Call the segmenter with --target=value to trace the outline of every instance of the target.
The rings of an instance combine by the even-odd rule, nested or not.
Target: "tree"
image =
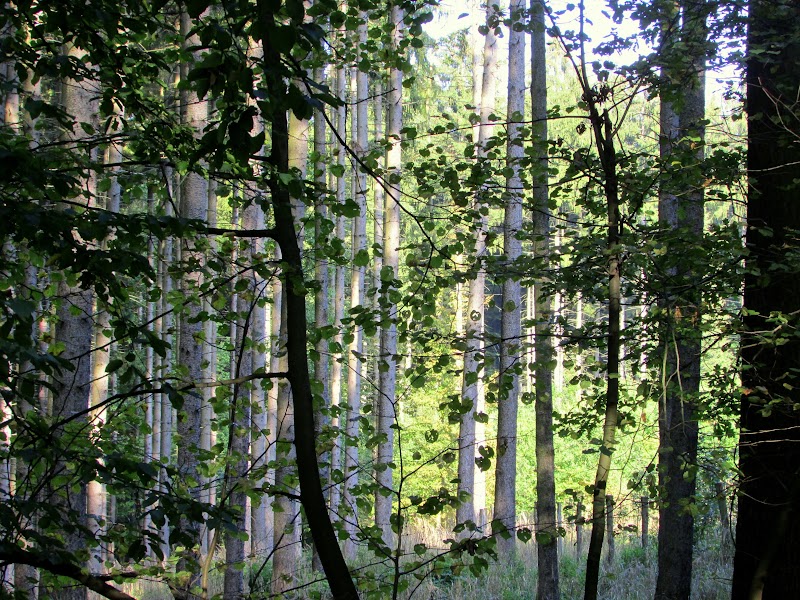
[[[201,317],[204,252],[205,239],[184,239],[180,249],[180,262],[196,265],[181,278],[181,291],[184,299],[179,322],[178,363],[183,372],[179,374],[187,384],[203,381],[204,343],[204,325]],[[179,471],[180,485],[185,485],[194,500],[201,501],[202,493],[198,454],[201,448],[203,398],[199,390],[186,393],[178,418],[176,432],[180,440],[176,465]],[[205,222],[207,218],[208,200],[208,181],[201,173],[189,172],[181,183],[179,195],[179,217]],[[184,89],[180,95],[180,121],[198,134],[208,123],[208,100],[200,97],[196,90]],[[198,573],[195,566],[198,562],[201,531],[197,524],[184,517],[178,525],[182,530],[189,530],[191,538],[196,539],[197,548],[192,545],[181,559],[179,570],[188,573]],[[183,10],[180,17],[180,30],[186,49],[198,48],[200,44],[199,36],[192,31],[193,23],[189,14]],[[178,582],[173,592],[179,598],[193,598],[192,589],[199,583],[194,575]],[[181,80],[188,80],[191,66],[188,62],[181,65]],[[199,62],[202,58],[196,49],[193,55],[193,61]]]
[[[516,544],[517,427],[522,350],[521,320],[522,314],[522,301],[520,277],[515,267],[522,256],[522,220],[523,188],[521,173],[524,151],[521,133],[525,100],[525,32],[522,26],[524,7],[522,0],[514,0],[509,4],[510,22],[508,65],[507,114],[508,124],[507,158],[509,174],[506,179],[503,231],[503,247],[506,271],[502,276],[501,328],[500,359],[498,379],[498,419],[494,522],[499,524],[500,536],[497,541],[498,554],[507,557],[514,555]]]
[[[280,464],[275,473],[275,484],[282,490],[276,500],[273,518],[274,528],[272,593],[280,594],[294,587],[296,567],[301,555],[301,525],[300,507],[296,497],[295,474],[296,449],[294,443],[297,434],[295,424],[296,411],[293,400],[292,391],[286,382],[280,382],[277,391],[276,455]],[[305,180],[307,175],[309,121],[294,114],[289,114],[288,127],[288,154],[289,168],[298,173],[301,180]],[[277,321],[282,370],[286,368],[285,346],[288,340],[286,284],[282,281],[280,305],[280,321]],[[304,246],[305,235],[301,225],[304,221],[306,199],[303,194],[295,191],[291,195],[293,222],[297,230],[297,243],[301,251]],[[277,255],[283,258],[279,248]]]
[[[691,261],[680,260],[680,264],[664,268],[666,279],[660,308],[666,316],[660,342],[663,355],[661,381],[666,382],[659,401],[659,481],[661,492],[659,508],[658,551],[658,574],[655,599],[688,599],[691,593],[695,494],[699,428],[697,411],[700,389],[701,326],[701,281]],[[660,125],[661,158],[665,173],[659,196],[659,219],[671,238],[667,243],[674,248],[666,253],[674,259],[681,256],[681,249],[703,237],[704,209],[701,167],[704,155],[705,127],[705,73],[706,9],[703,2],[681,2],[679,10],[667,15],[663,24],[662,57],[673,59],[662,68],[662,77],[667,80],[661,94]],[[670,56],[669,48],[674,44],[680,56]],[[676,173],[667,165],[677,165]]]
[[[346,541],[346,552],[349,559],[355,558],[355,533],[358,526],[358,514],[355,491],[359,481],[358,442],[361,426],[361,403],[364,350],[364,336],[363,325],[359,317],[365,307],[366,266],[368,262],[367,243],[367,173],[359,166],[354,174],[353,184],[354,198],[359,211],[353,220],[351,249],[353,264],[350,283],[350,340],[347,357],[348,372],[347,385],[347,422],[345,432],[345,481],[344,500],[349,536]],[[361,64],[354,68],[356,109],[353,128],[354,140],[354,154],[363,159],[368,149],[368,104],[369,82],[368,74]],[[357,32],[357,42],[360,49],[365,48],[367,41],[367,13],[361,10]]]
[[[403,72],[398,64],[391,66],[389,77],[388,103],[389,107],[386,131],[386,138],[391,145],[387,151],[386,164],[389,187],[383,210],[383,234],[382,247],[383,265],[380,276],[382,294],[381,298],[382,324],[380,331],[378,414],[377,434],[385,438],[378,446],[377,473],[378,488],[375,499],[376,525],[381,528],[385,544],[391,541],[390,523],[394,498],[392,480],[392,469],[389,464],[393,461],[394,435],[397,418],[397,364],[398,360],[396,292],[399,266],[400,236],[400,171],[402,159],[402,151],[400,139],[403,115],[402,98]],[[393,26],[392,49],[399,61],[401,57],[400,43],[402,34],[403,9],[394,3],[391,8],[391,22]]]
[[[342,424],[344,411],[342,400],[344,349],[342,320],[344,316],[345,296],[345,269],[341,261],[336,261],[333,279],[333,326],[336,332],[332,345],[338,349],[340,356],[334,359],[331,370],[331,426],[335,434],[331,451],[331,473],[330,506],[337,519],[341,519],[342,484],[346,485],[344,470],[343,451],[344,440],[341,434],[345,429]],[[337,206],[344,206],[346,198],[346,187],[345,168],[347,153],[344,141],[340,136],[336,138],[336,166],[340,173],[336,176],[335,197]],[[346,98],[346,84],[345,69],[341,65],[336,72],[336,96],[342,100]],[[341,102],[336,111],[336,130],[342,136],[346,130],[347,117],[345,103]],[[343,240],[345,235],[345,214],[336,214],[334,233],[336,239]]]
[[[64,346],[64,357],[74,365],[72,369],[61,371],[54,381],[52,414],[59,419],[76,419],[76,423],[70,427],[61,427],[55,432],[64,448],[72,446],[76,437],[85,435],[92,377],[93,307],[93,292],[64,277],[59,284],[59,301],[56,312],[55,339]],[[74,125],[64,132],[64,137],[77,153],[86,153],[86,160],[97,159],[97,150],[86,143],[87,135],[81,124],[92,126],[96,121],[96,104],[94,97],[96,90],[90,80],[66,79],[62,84],[62,100],[64,111],[74,118]],[[87,484],[82,482],[77,489],[73,486],[53,491],[59,505],[79,523],[84,524],[87,518]],[[89,176],[84,182],[87,192],[76,201],[86,207],[93,205],[97,182],[94,177]],[[76,527],[66,538],[66,552],[77,553],[86,542]],[[88,596],[85,588],[65,588],[54,593],[59,600],[79,600]],[[68,58],[81,64],[90,71],[93,66],[86,64],[83,50],[69,44],[66,54]],[[63,457],[55,472],[69,469]]]
[[[544,276],[534,283],[533,295],[535,315],[534,338],[535,356],[536,458],[537,503],[537,519],[539,530],[546,534],[537,536],[537,549],[539,576],[537,582],[537,599],[542,600],[556,600],[559,596],[559,580],[555,476],[555,459],[553,433],[552,369],[550,365],[553,356],[551,319],[552,315],[552,299],[544,289]],[[548,137],[545,6],[538,0],[531,0],[531,110],[534,156],[538,157],[533,174],[533,214],[534,256],[542,261],[541,269],[545,270],[549,267],[551,230],[548,191],[548,172],[547,143]]]
[[[577,60],[570,56],[582,93],[581,100],[586,107],[588,123],[597,153],[599,183],[606,217],[604,227],[606,235],[605,248],[607,319],[605,335],[606,362],[605,367],[606,384],[602,437],[592,491],[592,526],[587,562],[584,600],[597,600],[600,561],[605,533],[606,492],[619,421],[622,295],[622,239],[623,223],[621,216],[618,155],[614,137],[615,129],[610,110],[603,106],[610,96],[610,90],[606,84],[592,85],[588,75],[588,66],[585,50],[585,26],[584,5],[580,3],[580,30],[577,43],[580,54]]]
[[[295,411],[295,440],[300,497],[324,571],[334,597],[342,600],[359,598],[345,562],[329,517],[320,481],[315,440],[314,407],[307,357],[307,330],[304,291],[297,285],[302,281],[303,267],[289,191],[280,181],[278,174],[289,172],[288,130],[285,109],[308,110],[308,106],[289,106],[287,100],[288,90],[281,72],[275,67],[281,64],[279,52],[270,44],[275,32],[287,26],[277,23],[270,4],[261,0],[258,4],[258,14],[262,43],[264,47],[264,63],[266,88],[270,95],[287,103],[282,110],[275,110],[269,117],[273,142],[269,164],[275,169],[266,182],[272,195],[275,224],[274,238],[280,248],[283,260],[286,266],[284,299],[286,304],[287,342],[287,378],[292,388],[292,395]],[[303,10],[293,16],[295,26],[302,22]]]
[[[47,99],[26,104],[32,115],[45,113],[44,136],[52,136],[57,122],[71,133],[55,144],[30,146],[28,133],[2,129],[3,151],[29,166],[3,179],[3,216],[15,212],[23,220],[3,219],[4,252],[15,249],[13,262],[3,258],[10,278],[22,284],[25,261],[40,268],[47,264],[67,295],[52,294],[62,316],[50,347],[41,349],[31,334],[42,319],[36,306],[51,281],[30,287],[31,301],[14,289],[2,300],[6,340],[18,340],[3,347],[4,389],[14,406],[14,448],[38,457],[38,467],[22,472],[13,501],[3,502],[3,510],[29,517],[7,520],[27,529],[4,532],[1,559],[49,571],[65,591],[64,576],[110,598],[129,598],[95,573],[82,570],[82,563],[99,544],[115,546],[118,558],[130,564],[142,560],[149,549],[159,557],[162,542],[168,549],[182,546],[189,577],[175,582],[175,595],[196,595],[198,532],[207,523],[227,523],[244,511],[226,511],[224,493],[217,507],[200,498],[201,470],[212,469],[200,441],[199,413],[205,388],[235,385],[210,380],[204,344],[210,307],[219,312],[220,288],[210,271],[226,272],[228,266],[207,258],[207,236],[224,234],[226,238],[276,237],[288,257],[285,262],[302,279],[297,236],[292,220],[272,229],[222,230],[207,219],[209,174],[254,182],[250,160],[265,164],[263,180],[271,189],[277,216],[285,218],[290,196],[286,111],[308,118],[310,105],[288,78],[306,79],[269,46],[269,56],[260,63],[271,82],[257,87],[245,75],[251,73],[245,51],[220,52],[226,37],[206,35],[220,24],[207,6],[191,5],[181,17],[183,36],[171,36],[159,11],[139,4],[109,3],[68,28],[49,20],[56,13],[46,1],[32,7],[3,6],[3,18],[17,27],[33,14],[44,15],[37,33],[46,43],[33,45],[23,34],[4,41],[2,63],[12,57],[20,62],[19,71],[66,80],[65,110]],[[355,597],[355,589],[343,562],[331,568],[330,556],[341,557],[320,490],[305,339],[287,341],[289,381],[293,388],[302,439],[297,439],[300,495],[312,528],[318,529],[320,520],[329,524],[318,545],[326,548],[321,560],[334,580],[351,582],[334,586],[337,597]],[[186,39],[191,58],[167,43],[166,55],[183,58],[181,107],[185,110],[178,118],[163,107],[163,99],[152,104],[147,81],[156,82],[168,66],[161,52],[141,54],[157,34],[173,40]],[[93,324],[92,297],[110,312],[110,361],[96,361],[118,379],[118,391],[100,390],[100,397],[89,407],[89,365]],[[124,166],[127,188],[123,210],[119,214],[94,204],[97,194],[105,191],[94,179],[107,166],[93,154],[112,138],[125,139],[120,164],[108,165],[109,170]],[[125,494],[125,512],[113,528],[87,527],[84,488],[91,481],[108,486],[110,493]],[[253,31],[266,46],[284,32],[303,32],[297,43],[306,50],[318,49],[318,30],[286,17],[285,6],[277,23],[271,5],[261,4]],[[153,289],[155,269],[146,255],[162,241],[182,248],[180,261],[171,261],[163,277],[180,282],[180,294],[166,286]],[[302,285],[285,274],[287,322],[298,324],[305,337]],[[181,217],[147,213],[136,194],[159,186],[169,207],[177,200]],[[144,428],[152,427],[149,456],[156,443],[155,426],[165,435],[158,454],[164,459],[158,468],[139,459]],[[175,305],[184,312],[180,315],[179,359],[174,365],[170,358],[171,327],[165,321]],[[36,410],[39,394],[49,389],[30,376],[31,371],[53,378],[53,411]],[[260,112],[271,125],[271,157],[258,156],[266,134],[253,131],[252,118]],[[181,408],[177,468],[169,463],[173,448],[169,435],[173,405]],[[162,299],[158,329],[132,307]],[[88,435],[87,415],[111,407],[108,425]],[[128,37],[137,38],[136,57],[117,62]],[[207,76],[210,63],[225,58],[227,66],[212,78]],[[207,122],[208,97],[223,98],[217,102],[214,122]],[[181,176],[180,196],[170,187],[173,172]],[[124,134],[104,129],[113,121],[124,129]],[[52,50],[66,46],[75,49],[68,57]],[[157,373],[155,356],[147,360],[147,345],[162,363]],[[246,443],[238,448],[239,458],[246,456]],[[267,376],[262,372],[247,375],[255,380]],[[27,524],[35,521],[41,529],[35,531]],[[17,542],[32,537],[30,546]]]
[[[485,264],[487,224],[485,190],[476,191],[473,211],[474,247],[470,248],[474,263],[470,270],[471,277],[468,283],[462,387],[462,404],[459,437],[458,475],[459,483],[458,494],[460,503],[456,511],[456,523],[476,522],[475,510],[482,508],[474,503],[475,496],[483,492],[479,489],[483,482],[476,477],[476,449],[485,461],[485,441],[478,433],[477,420],[483,419],[484,401],[484,378],[481,372],[484,368],[485,354]],[[497,43],[494,30],[496,25],[497,17],[492,7],[487,5],[486,14],[486,31],[483,50],[483,65],[480,89],[480,104],[476,122],[480,125],[473,128],[475,150],[478,161],[486,156],[486,145],[491,135],[492,124],[489,119],[494,110],[496,87]],[[473,68],[473,74],[475,89],[472,97],[477,97],[477,72]],[[481,63],[474,58],[473,67]]]
[[[800,348],[796,334],[799,293],[796,262],[797,236],[800,220],[796,166],[800,156],[798,145],[796,86],[800,73],[800,64],[797,60],[800,17],[800,8],[796,3],[755,0],[749,3],[748,56],[746,66],[748,133],[747,269],[745,277],[741,360],[742,366],[741,428],[739,446],[740,474],[732,596],[734,600],[797,597],[800,593],[800,580],[797,573],[800,532],[800,422],[798,418],[797,371]]]
[[[147,577],[172,583],[178,597],[204,597],[212,574],[224,569],[225,596],[242,595],[245,573],[252,573],[251,594],[271,569],[277,595],[298,584],[299,541],[282,548],[304,518],[335,598],[367,593],[410,594],[413,575],[456,576],[463,566],[478,574],[497,549],[510,554],[518,512],[538,504],[539,598],[558,597],[556,490],[591,476],[586,465],[555,469],[554,444],[581,444],[553,436],[553,395],[562,413],[555,426],[574,435],[597,436],[599,413],[606,409],[606,438],[588,451],[599,452],[594,518],[602,528],[610,456],[645,397],[622,362],[655,337],[622,309],[643,285],[656,290],[649,251],[682,236],[642,223],[641,214],[652,214],[661,163],[645,143],[653,115],[636,109],[637,71],[579,57],[577,85],[559,87],[563,70],[545,89],[544,34],[545,3],[533,0],[532,127],[522,117],[520,2],[513,2],[509,122],[494,109],[500,8],[489,6],[477,46],[473,108],[469,108],[469,41],[463,29],[442,40],[433,60],[416,0],[383,4],[189,2],[183,5],[94,0],[90,12],[73,0],[3,4],[0,93],[11,115],[0,129],[0,232],[0,563],[41,569],[44,584],[63,589],[72,583],[123,599],[117,580]],[[532,415],[514,421],[522,361],[537,378],[522,399],[536,401],[537,488],[515,486],[515,452],[532,462]],[[484,530],[482,475],[496,456],[480,428],[499,410],[494,532]],[[450,521],[455,511],[458,524],[445,546],[407,543],[409,527]],[[694,132],[670,151],[686,165],[668,182],[679,198],[696,186],[679,187],[678,175],[708,173],[691,144]],[[62,110],[56,86],[64,80],[93,91],[80,120]],[[87,485],[117,499],[102,527],[80,505]],[[376,555],[375,564],[350,574],[339,545],[348,537]],[[381,116],[382,88],[390,91],[386,139],[367,147],[370,106]],[[564,389],[552,390],[553,332],[561,337]],[[325,150],[327,108],[337,110],[337,157]],[[299,132],[315,119],[314,173],[304,173],[308,140]],[[596,351],[577,375],[569,363],[578,345]],[[267,505],[276,506],[277,552],[267,543]],[[367,230],[369,176],[386,194],[375,193],[374,229]],[[520,282],[529,287],[527,332],[520,330]],[[586,38],[582,30],[564,44],[567,56],[576,59]],[[61,418],[72,382],[83,409]],[[602,537],[594,540],[588,582],[595,586]],[[252,551],[260,561],[246,564],[247,510],[252,511]],[[681,307],[700,304],[681,289],[666,290]],[[393,80],[370,87],[367,74],[388,68]],[[120,567],[107,575],[97,563],[100,548]],[[342,399],[342,362],[352,368],[348,400]],[[270,367],[264,353],[267,306],[271,311]],[[120,190],[120,210],[106,210],[102,197]],[[537,359],[522,358],[522,340],[532,335]],[[728,247],[703,260],[732,265]],[[343,86],[334,92],[326,86],[323,63]],[[85,295],[96,308],[64,310]],[[460,285],[470,283],[470,308],[463,310]],[[628,112],[643,120],[640,130],[623,125]],[[345,100],[345,72],[353,72],[353,96]],[[714,311],[702,297],[704,333]],[[113,145],[119,156],[102,160],[97,152]],[[326,383],[330,383],[330,424],[326,423]],[[391,157],[384,171],[377,166],[384,148]],[[34,79],[43,89],[38,96],[25,91]],[[81,56],[64,57],[60,48],[72,46]],[[664,497],[679,489],[665,479]],[[104,427],[89,426],[105,410]],[[367,387],[376,366],[378,389]],[[350,457],[342,468],[341,439]],[[531,204],[520,196],[533,184]],[[550,246],[554,226],[562,241]],[[17,482],[7,476],[16,460]],[[87,380],[85,360],[96,367]],[[585,390],[573,405],[577,384]]]

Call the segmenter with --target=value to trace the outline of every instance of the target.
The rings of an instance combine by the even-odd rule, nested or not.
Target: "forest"
[[[800,5],[791,0],[188,0],[14,0],[3,3],[0,36],[0,332],[0,598],[151,600],[302,598],[774,600],[800,598],[800,217]]]

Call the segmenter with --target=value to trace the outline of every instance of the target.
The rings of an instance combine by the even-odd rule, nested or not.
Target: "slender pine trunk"
[[[498,379],[498,413],[494,521],[502,530],[497,542],[497,553],[507,559],[513,558],[516,550],[517,421],[519,401],[522,351],[521,344],[522,297],[520,279],[515,272],[523,251],[520,236],[522,229],[523,184],[521,174],[521,161],[524,155],[521,133],[525,104],[525,32],[514,27],[522,22],[524,0],[512,0],[509,6],[510,26],[508,53],[507,126],[507,164],[511,174],[506,179],[503,237],[505,272],[501,274],[502,286],[500,359]]]
[[[548,282],[542,276],[534,285],[533,298],[535,322],[534,328],[535,370],[536,469],[537,505],[537,551],[538,563],[537,600],[556,600],[560,597],[555,486],[555,460],[553,430],[553,402],[552,397],[553,375],[551,366],[553,353],[552,298],[543,288]],[[533,173],[533,216],[534,254],[546,271],[549,266],[551,233],[550,212],[548,201],[548,141],[545,12],[540,0],[531,0],[531,114],[535,155],[539,157]]]

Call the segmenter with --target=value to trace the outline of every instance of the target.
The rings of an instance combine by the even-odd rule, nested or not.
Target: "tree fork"
[[[597,600],[600,561],[604,537],[605,497],[618,421],[620,350],[621,280],[619,247],[621,236],[621,223],[619,209],[619,185],[612,126],[607,110],[600,114],[597,107],[597,100],[584,77],[585,97],[590,109],[590,119],[597,145],[604,177],[604,190],[607,206],[608,285],[609,317],[607,329],[607,382],[606,405],[603,429],[603,436],[593,490],[593,504],[592,525],[587,562],[585,591],[584,600]]]

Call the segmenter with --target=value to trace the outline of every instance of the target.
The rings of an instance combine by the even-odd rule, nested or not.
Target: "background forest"
[[[739,600],[800,598],[800,419],[798,194],[800,154],[800,9],[793,0],[620,0],[562,3],[335,0],[19,0],[3,3],[0,36],[0,235],[0,397],[0,598],[343,598],[732,598]]]

